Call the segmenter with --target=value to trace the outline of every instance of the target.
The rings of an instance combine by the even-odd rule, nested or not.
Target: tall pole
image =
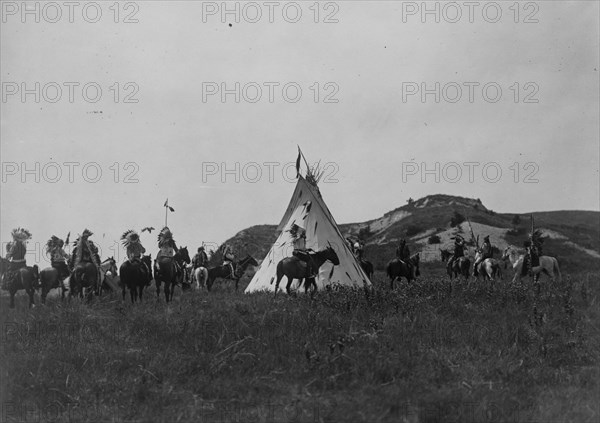
[[[168,213],[168,208],[169,207],[165,206],[165,227],[169,226],[167,225]]]

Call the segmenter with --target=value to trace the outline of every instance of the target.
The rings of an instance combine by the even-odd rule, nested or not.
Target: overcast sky
[[[71,11],[62,3],[27,3],[35,12],[22,15],[22,2],[2,2],[1,53],[2,102],[1,123],[2,178],[0,239],[6,243],[14,226],[30,228],[34,242],[44,243],[51,235],[79,234],[87,226],[107,257],[113,242],[128,228],[163,227],[166,197],[175,211],[168,216],[177,243],[196,249],[202,242],[219,243],[252,224],[278,223],[293,191],[294,162],[299,144],[310,163],[320,160],[326,173],[320,189],[338,224],[374,219],[414,198],[440,193],[480,198],[486,206],[501,213],[569,209],[599,210],[599,4],[590,1],[480,2],[473,6],[428,2],[430,10],[439,9],[439,24],[434,13],[422,15],[421,2],[368,1],[243,3],[227,2],[229,8],[240,12],[222,16],[222,2],[148,1],[121,3],[117,13],[112,2],[78,3]],[[150,252],[156,254],[155,233],[141,237]]]

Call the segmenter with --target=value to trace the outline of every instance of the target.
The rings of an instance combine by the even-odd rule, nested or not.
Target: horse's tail
[[[562,276],[559,268],[558,261],[556,258],[553,261],[553,271],[555,271],[557,275],[558,282],[561,283],[562,281]]]
[[[387,264],[386,268],[386,272],[387,276],[391,278],[392,276],[392,269],[391,271],[392,266],[391,262]]]

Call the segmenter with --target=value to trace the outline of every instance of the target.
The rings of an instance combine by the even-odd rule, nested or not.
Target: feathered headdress
[[[158,245],[160,249],[164,246],[173,244],[173,235],[169,228],[165,226],[158,235]]]
[[[11,233],[12,237],[14,241],[19,241],[23,242],[27,241],[31,239],[32,235],[27,229],[18,227],[20,228],[13,229]]]
[[[64,243],[61,239],[54,235],[47,241],[46,246],[46,253],[50,254],[56,250],[57,249],[62,247],[61,243],[64,244]]]
[[[77,245],[81,239],[85,239],[88,240],[86,239],[94,234],[89,230],[86,228],[83,232],[73,243],[73,245]]]
[[[140,238],[138,234],[133,230],[128,230],[122,234],[121,239],[123,244],[125,248],[128,248],[130,245],[139,243],[140,242]]]

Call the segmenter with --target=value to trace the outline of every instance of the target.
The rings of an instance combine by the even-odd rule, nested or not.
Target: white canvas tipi
[[[313,185],[299,174],[295,190],[285,213],[278,227],[279,236],[273,245],[246,289],[246,293],[261,291],[275,291],[277,265],[283,258],[292,256],[294,239],[290,230],[293,224],[306,229],[306,247],[318,251],[330,246],[334,248],[341,263],[335,267],[330,261],[323,264],[316,279],[319,290],[330,284],[339,284],[347,286],[362,286],[371,284],[340,232],[335,221],[322,198],[317,186]],[[284,276],[278,289],[285,291],[288,278]],[[292,289],[297,289],[299,280],[293,280]]]

